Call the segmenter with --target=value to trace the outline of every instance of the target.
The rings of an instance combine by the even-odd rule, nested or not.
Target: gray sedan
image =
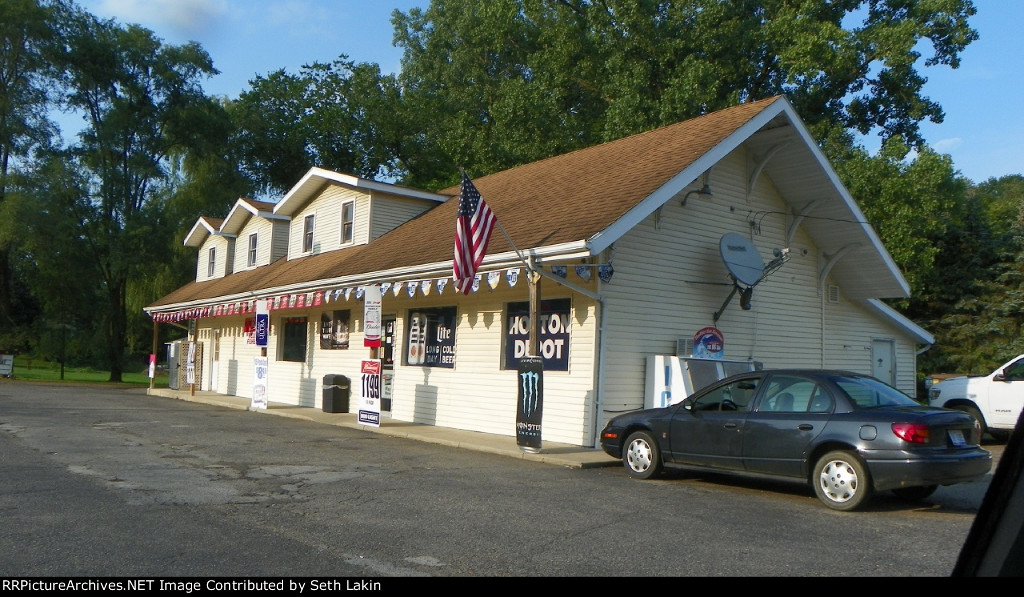
[[[665,466],[716,469],[807,481],[824,504],[835,510],[853,510],[865,504],[875,492],[888,490],[907,500],[923,500],[940,486],[972,481],[986,475],[992,467],[991,453],[980,447],[981,430],[976,420],[964,412],[926,406],[873,377],[846,371],[792,369],[746,372],[717,382],[674,405],[630,412],[610,419],[600,435],[603,451],[622,460],[628,475],[644,480],[659,475]]]

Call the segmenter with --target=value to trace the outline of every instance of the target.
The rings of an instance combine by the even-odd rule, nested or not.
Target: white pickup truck
[[[1000,440],[1006,439],[1015,427],[1024,403],[1024,355],[1019,355],[986,376],[964,376],[948,378],[930,387],[928,395],[930,405],[956,409],[969,413],[979,421],[983,435],[986,431],[993,437]]]

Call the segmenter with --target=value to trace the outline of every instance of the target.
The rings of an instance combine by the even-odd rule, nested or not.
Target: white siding
[[[228,267],[233,240],[223,236],[215,235],[210,235],[203,243],[199,249],[197,261],[196,280],[198,282],[224,277]],[[214,276],[208,275],[209,253],[210,248],[216,248]]]
[[[720,256],[719,242],[722,235],[731,231],[750,239],[766,263],[773,258],[773,249],[784,247],[793,216],[768,179],[762,176],[746,199],[747,157],[742,149],[731,154],[713,168],[710,183],[715,195],[710,199],[691,195],[684,207],[679,197],[665,204],[658,228],[652,215],[615,243],[612,259],[615,271],[612,281],[600,290],[605,297],[602,419],[644,406],[646,356],[657,354],[675,354],[677,338],[692,338],[700,328],[714,325],[724,334],[726,359],[761,361],[765,367],[826,367],[839,366],[871,374],[870,355],[836,348],[854,337],[858,347],[870,344],[870,337],[893,337],[893,332],[865,311],[851,308],[826,310],[817,288],[818,250],[798,228],[792,241],[789,261],[753,289],[750,311],[741,310],[739,293],[725,304],[733,286]],[[901,385],[907,380],[913,388],[913,366],[905,363],[914,353],[904,337],[896,344]],[[721,310],[720,318],[715,324],[713,315]]]
[[[443,295],[438,296],[436,286],[428,297],[386,294],[383,299],[384,313],[397,315],[395,372],[391,418],[400,420],[510,436],[510,441],[515,441],[517,371],[501,369],[506,303],[528,301],[528,288],[523,278],[513,289],[503,283],[497,290],[456,297],[450,284]],[[272,310],[269,346],[268,396],[271,401],[318,408],[322,408],[322,378],[328,374],[346,375],[351,381],[350,411],[358,407],[359,364],[371,354],[363,345],[363,303],[352,296],[349,300],[333,301],[311,309]],[[597,326],[595,304],[589,299],[576,297],[572,301],[569,372],[549,371],[544,373],[543,440],[591,446],[594,405],[593,351]],[[406,322],[410,309],[452,306],[458,303],[455,368],[411,366],[404,364]],[[244,319],[241,315],[210,320],[222,329],[218,387],[213,391],[251,397],[252,387],[252,359],[259,353],[255,345],[247,345],[241,331]],[[301,363],[280,361],[280,326],[283,316],[305,316],[309,318],[307,362]],[[322,350],[319,346],[318,326],[322,312],[349,308],[352,322],[351,347],[346,350]],[[568,296],[565,290],[545,281],[545,298],[560,298]]]
[[[264,218],[251,217],[242,228],[237,237],[234,265],[234,271],[238,272],[269,264],[272,260],[273,222]],[[256,263],[253,267],[248,265],[249,239],[251,234],[257,234]]]
[[[310,214],[315,214],[313,248],[314,254],[367,243],[432,207],[437,203],[382,193],[370,194],[364,191],[329,183],[319,195],[304,206],[293,216],[289,228],[287,243],[289,259],[303,256],[302,250],[304,218]],[[341,206],[348,201],[354,201],[353,242],[341,244]]]
[[[322,193],[303,207],[292,217],[288,237],[288,257],[292,259],[310,254],[302,252],[304,223],[306,216],[315,214],[312,254],[317,254],[367,242],[367,217],[369,210],[369,198],[367,194],[334,184],[325,187]],[[341,206],[346,201],[355,201],[353,240],[352,244],[341,245]]]
[[[371,241],[433,207],[438,204],[423,200],[385,194],[377,192],[372,195],[371,212],[371,221],[369,233],[369,240]]]
[[[827,340],[824,344],[825,367],[858,371],[871,374],[872,368],[872,344],[875,339],[892,340],[895,346],[895,386],[911,396],[916,396],[916,355],[917,347],[912,340],[895,328],[874,316],[859,305],[845,300],[840,292],[840,303],[828,303],[827,297],[823,298]]]

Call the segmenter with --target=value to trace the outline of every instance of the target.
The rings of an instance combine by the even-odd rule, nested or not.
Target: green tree
[[[957,212],[949,214],[949,230],[936,244],[940,250],[932,283],[931,301],[920,313],[921,321],[936,337],[936,346],[923,355],[922,369],[939,372],[985,373],[1024,351],[1021,335],[1024,309],[1024,193],[1021,175],[1012,175],[988,181],[970,189]]]
[[[250,90],[243,93],[228,107],[238,131],[234,142],[242,169],[263,193],[286,191],[313,166],[350,173],[365,177],[390,176],[394,167],[392,156],[401,139],[395,131],[400,96],[394,76],[383,76],[377,65],[364,63],[356,64],[342,57],[330,64],[314,63],[303,67],[299,74],[290,74],[282,70],[250,81]]]
[[[85,189],[87,179],[73,168],[73,162],[58,153],[53,153],[42,158],[25,177],[19,177],[17,188],[4,207],[2,218],[20,223],[12,228],[15,250],[12,264],[39,304],[39,309],[30,326],[32,337],[30,349],[38,357],[61,363],[61,377],[66,364],[101,364],[106,350],[95,341],[102,333],[108,314],[95,306],[101,304],[102,294],[95,281],[99,278],[90,238],[81,233],[92,212]]]
[[[48,146],[57,133],[54,125],[47,116],[54,102],[48,83],[53,73],[47,57],[48,49],[56,36],[54,27],[64,8],[64,3],[56,0],[4,0],[0,5],[0,205],[6,200],[10,186],[10,178],[17,163],[29,161],[33,149]],[[26,315],[31,312],[21,308],[15,309],[15,298],[11,295],[15,282],[12,278],[10,247],[8,235],[0,235],[0,329],[27,322],[24,317],[16,318],[17,314]]]
[[[167,245],[158,243],[160,216],[167,198],[172,160],[191,149],[211,146],[208,136],[218,129],[217,105],[202,92],[200,79],[217,73],[207,53],[195,42],[179,46],[164,45],[151,31],[135,25],[124,27],[110,21],[100,21],[80,11],[69,24],[66,40],[68,50],[61,65],[66,70],[67,104],[85,117],[85,127],[70,150],[87,179],[86,190],[91,211],[83,220],[82,232],[89,240],[90,253],[100,274],[106,305],[106,352],[111,381],[121,381],[128,337],[129,288],[133,280],[145,279],[149,266],[162,260]]]
[[[424,148],[443,154],[450,163],[464,165],[472,172],[489,172],[667,124],[746,101],[786,93],[815,134],[823,139],[835,127],[901,138],[915,148],[922,142],[918,126],[923,120],[943,121],[941,106],[923,95],[919,65],[958,67],[960,52],[978,36],[966,21],[976,10],[969,0],[839,0],[832,2],[681,0],[672,2],[645,0],[434,0],[426,10],[394,11],[395,43],[404,49],[401,78],[404,98],[422,109],[414,114],[420,131],[433,142]],[[454,180],[454,169],[435,176],[439,185]],[[925,58],[919,51],[927,46],[932,52]]]
[[[987,269],[991,274],[990,278],[976,281],[982,292],[966,296],[956,302],[951,310],[935,322],[937,344],[945,349],[940,355],[950,370],[968,373],[986,373],[1012,357],[1024,353],[1024,340],[1021,335],[1024,330],[1024,209],[1012,225],[1011,240],[998,263]]]
[[[926,304],[935,291],[934,283],[937,277],[935,267],[940,251],[939,240],[947,236],[954,222],[962,222],[965,216],[962,204],[969,183],[957,174],[949,157],[923,147],[911,156],[910,147],[898,137],[887,139],[876,156],[870,156],[861,148],[851,148],[836,165],[839,174],[908,281],[915,304]],[[910,304],[902,300],[902,307],[906,310]]]

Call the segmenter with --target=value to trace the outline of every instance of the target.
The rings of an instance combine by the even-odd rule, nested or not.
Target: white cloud
[[[200,40],[212,30],[217,30],[228,11],[228,0],[84,0],[79,3],[89,11],[101,18],[112,18],[123,24],[136,23],[154,31],[160,37],[167,37],[173,43],[189,40]]]
[[[931,144],[932,149],[938,153],[949,153],[963,144],[963,139],[959,137],[954,137],[950,138],[941,139]]]

